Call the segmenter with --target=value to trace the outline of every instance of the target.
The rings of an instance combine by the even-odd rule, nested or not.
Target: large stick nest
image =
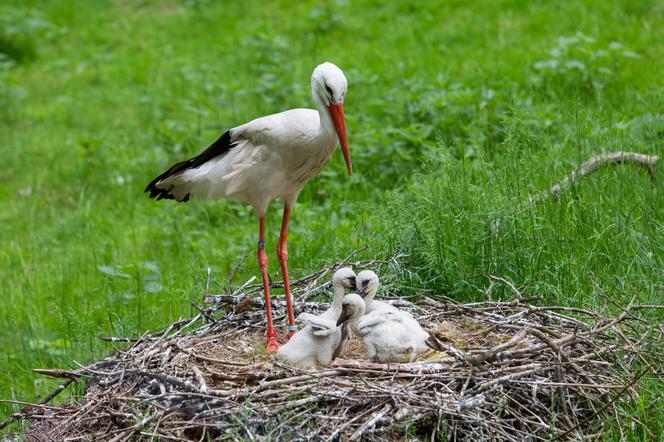
[[[39,370],[43,374],[68,378],[64,386],[80,381],[84,393],[58,405],[46,404],[62,387],[40,404],[29,406],[14,417],[32,421],[27,440],[210,440],[243,439],[254,440],[372,440],[403,439],[404,435],[426,436],[439,434],[448,439],[502,440],[579,439],[604,432],[610,418],[619,427],[622,405],[636,400],[638,379],[653,368],[648,351],[661,337],[632,314],[638,307],[631,303],[615,318],[576,308],[533,305],[519,295],[512,302],[441,303],[422,296],[415,303],[397,299],[398,307],[411,311],[436,338],[439,349],[423,355],[416,362],[404,364],[380,364],[367,362],[362,343],[355,337],[347,354],[330,366],[309,372],[279,364],[264,349],[266,323],[258,286],[247,284],[229,295],[207,297],[217,303],[190,319],[178,321],[159,333],[143,336],[104,360],[73,371]],[[348,263],[351,257],[294,283],[298,311],[321,312],[327,304],[307,301],[329,290],[329,276],[337,268]],[[285,323],[284,303],[276,301],[273,305],[277,324]],[[375,261],[354,263],[358,268],[379,267],[386,263]],[[516,288],[500,277],[493,281],[505,283],[516,292]]]

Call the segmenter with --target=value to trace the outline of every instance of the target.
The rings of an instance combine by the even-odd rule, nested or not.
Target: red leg
[[[279,242],[277,248],[277,255],[280,262],[282,277],[283,277],[285,293],[288,311],[289,325],[289,335],[291,336],[295,334],[297,330],[295,323],[293,305],[287,264],[288,258],[287,243],[288,229],[290,218],[291,209],[289,205],[285,204],[284,209],[281,229]]]
[[[257,258],[262,274],[265,297],[265,302],[266,306],[268,327],[267,334],[267,343],[266,350],[269,352],[276,352],[280,346],[276,339],[276,333],[273,326],[272,310],[271,306],[269,281],[268,272],[268,258],[265,249],[265,216],[260,217],[260,228]]]

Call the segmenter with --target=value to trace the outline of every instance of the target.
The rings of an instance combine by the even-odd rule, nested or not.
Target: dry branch
[[[35,371],[33,372],[43,375],[52,377],[69,379],[77,382],[81,375],[80,373],[65,370],[57,369],[39,369],[37,368],[32,370]]]
[[[581,178],[586,177],[594,173],[604,166],[608,165],[633,164],[640,167],[645,168],[648,172],[652,181],[656,182],[656,164],[659,160],[659,156],[638,153],[617,151],[594,156],[581,164],[578,169],[563,178],[560,182],[555,184],[548,190],[533,196],[529,199],[531,203],[536,203],[548,198],[556,201],[562,193]]]

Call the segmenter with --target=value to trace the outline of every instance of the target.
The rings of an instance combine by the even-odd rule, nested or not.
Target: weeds
[[[572,89],[587,97],[600,100],[602,92],[606,87],[618,82],[618,78],[625,62],[632,60],[638,60],[642,57],[635,52],[624,48],[623,44],[615,40],[605,46],[598,43],[597,39],[586,35],[578,31],[575,35],[558,37],[556,45],[549,52],[550,58],[538,61],[533,66],[536,74],[532,79],[533,83],[543,90],[565,94]]]

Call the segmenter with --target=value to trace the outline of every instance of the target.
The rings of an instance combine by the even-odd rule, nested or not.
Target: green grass
[[[653,187],[645,172],[624,166],[596,173],[556,201],[516,211],[528,194],[544,190],[592,154],[617,149],[663,155],[664,131],[664,9],[658,1],[569,2],[513,1],[389,3],[365,1],[313,2],[114,1],[13,1],[0,4],[0,281],[0,397],[34,401],[55,385],[30,373],[32,367],[62,367],[99,358],[106,350],[96,335],[135,335],[191,313],[189,303],[200,298],[208,265],[214,267],[215,289],[224,290],[226,274],[247,254],[236,283],[257,273],[254,259],[257,224],[250,210],[233,202],[156,203],[141,193],[146,183],[173,162],[197,153],[223,130],[260,115],[295,107],[312,107],[308,80],[314,65],[329,59],[343,68],[350,82],[346,108],[355,175],[348,179],[339,152],[319,177],[306,187],[294,212],[289,247],[292,274],[303,274],[367,242],[373,256],[405,251],[412,275],[399,281],[403,287],[416,285],[463,300],[484,298],[490,274],[509,278],[527,294],[543,296],[543,301],[602,308],[610,302],[625,303],[636,292],[639,302],[661,303],[664,296],[664,203],[662,179]],[[659,436],[664,432],[661,384],[649,382],[635,415]],[[281,208],[276,203],[268,214],[268,249],[275,247]],[[648,434],[637,427],[629,437],[648,440]],[[491,296],[511,296],[498,286]],[[494,219],[502,220],[497,231],[490,229]]]

